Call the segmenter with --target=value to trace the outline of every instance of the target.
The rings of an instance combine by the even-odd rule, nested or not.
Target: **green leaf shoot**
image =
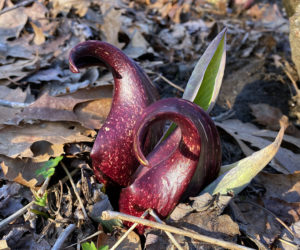
[[[40,169],[36,170],[36,174],[37,176],[41,175],[46,179],[47,177],[51,177],[55,172],[55,168],[63,158],[63,156],[60,156],[53,159],[48,160]]]

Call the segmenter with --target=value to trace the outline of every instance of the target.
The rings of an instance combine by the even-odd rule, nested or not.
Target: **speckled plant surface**
[[[130,178],[138,166],[138,162],[134,156],[132,131],[136,121],[146,107],[157,99],[157,91],[141,68],[132,60],[126,56],[123,52],[112,45],[105,42],[95,41],[88,41],[79,44],[71,50],[69,59],[71,72],[78,73],[80,68],[98,65],[107,67],[113,74],[115,85],[111,110],[104,124],[99,131],[92,150],[91,155],[94,171],[99,181],[106,184],[117,184],[121,186],[128,186]],[[160,134],[160,132],[149,132],[144,149],[147,150]]]
[[[137,158],[142,165],[133,178],[133,183],[128,187],[122,190],[120,197],[119,204],[120,211],[126,213],[140,217],[142,213],[149,208],[154,209],[161,218],[165,218],[173,210],[180,199],[189,186],[189,195],[198,193],[203,186],[216,177],[220,167],[221,158],[220,139],[216,128],[213,122],[205,111],[195,104],[183,99],[170,98],[158,101],[147,108],[139,120],[134,131],[134,150]],[[154,122],[163,119],[170,120],[176,123],[179,127],[175,132],[158,146],[146,158],[142,150],[142,143],[148,129]],[[143,233],[143,226],[138,226],[139,233]],[[197,173],[195,182],[190,182],[195,174]],[[200,164],[198,164],[200,156]]]

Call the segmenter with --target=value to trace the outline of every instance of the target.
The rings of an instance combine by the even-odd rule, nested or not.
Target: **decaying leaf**
[[[266,126],[268,128],[266,129],[274,130],[276,131],[280,129],[280,126],[279,121],[283,114],[279,108],[273,107],[267,104],[262,103],[260,104],[251,104],[249,105],[252,111],[252,114],[256,117],[255,121],[262,125]],[[290,134],[295,136],[299,138],[300,136],[300,131],[292,124],[290,124],[288,128],[286,130],[286,134]]]
[[[81,17],[85,15],[87,13],[88,9],[89,6],[92,1],[88,0],[77,1],[67,0],[51,0],[52,4],[53,2],[53,7],[52,12],[55,18],[57,15],[57,14],[61,12],[65,14],[66,15],[71,9],[72,8],[76,9],[76,13]]]
[[[266,190],[262,198],[261,198],[264,204],[264,207],[271,211],[284,221],[289,224],[293,222],[297,222],[300,218],[300,199],[299,201],[300,193],[300,172],[288,175],[281,174],[277,174],[261,173],[255,178],[255,182],[263,186]]]
[[[124,241],[119,245],[117,249],[129,249],[140,250],[142,249],[141,245],[140,238],[134,231],[131,231]],[[117,241],[127,230],[128,229],[121,228],[110,237],[101,240],[101,246],[103,246],[108,245],[110,247],[106,249],[110,249]]]
[[[5,177],[5,179],[18,183],[31,188],[35,188],[36,186],[41,185],[42,181],[45,179],[41,176],[37,176],[35,173],[38,169],[42,167],[44,163],[42,162],[35,162],[31,159],[30,158],[20,159],[15,159],[4,156],[0,156],[1,167]]]
[[[281,236],[278,241],[278,245],[280,249],[289,250],[296,250],[299,248],[300,244],[300,221],[294,223],[290,226],[290,230],[292,231],[294,235],[290,235],[292,234],[286,229],[284,229],[281,235]],[[281,240],[280,239],[283,239],[283,241]]]
[[[31,22],[31,25],[34,31],[35,35],[34,39],[34,43],[37,45],[40,45],[44,43],[45,41],[45,36],[42,29],[33,22]]]
[[[63,153],[63,144],[67,143],[82,142],[80,141],[90,142],[94,139],[90,136],[95,136],[95,131],[91,130],[87,130],[77,124],[59,122],[55,123],[47,122],[33,125],[26,125],[22,127],[8,126],[0,130],[0,139],[1,143],[0,148],[0,155],[4,155],[12,158],[21,157],[36,157],[40,156],[42,161],[51,156],[57,157]],[[39,146],[37,150],[35,150],[34,143],[38,143],[40,142],[45,142],[46,146],[44,151]]]
[[[21,7],[5,13],[1,15],[0,16],[0,41],[5,43],[8,38],[14,38],[18,37],[20,33],[27,21],[27,16],[25,12],[25,8]]]
[[[32,104],[26,108],[8,123],[18,125],[22,122],[29,123],[36,123],[40,121],[62,121],[79,122],[84,126],[91,129],[99,129],[105,120],[110,110],[112,99],[111,97],[112,93],[112,86],[103,86],[91,89],[79,91],[79,93],[72,94],[56,97],[45,94],[38,99]]]
[[[104,16],[103,19],[104,22],[101,26],[102,35],[104,40],[114,45],[119,48],[123,48],[124,44],[119,42],[118,35],[119,31],[121,31],[122,22],[122,18],[121,13],[122,15],[122,10],[116,10],[116,9],[112,7],[110,3],[102,4],[101,5],[101,10]]]
[[[237,202],[240,212],[244,220],[244,224],[242,225],[243,231],[245,231],[247,235],[251,236],[255,239],[266,248],[269,249],[276,238],[280,235],[281,231],[281,225],[272,214],[269,213],[262,208],[260,208],[251,203],[247,202]]]
[[[224,173],[208,186],[201,192],[202,194],[206,192],[213,194],[226,194],[230,192],[237,194],[244,189],[257,174],[269,163],[276,154],[279,148],[283,138],[285,129],[288,126],[287,117],[283,117],[281,121],[281,128],[274,142],[259,151],[256,152],[250,156],[243,159],[235,163],[225,166],[223,166],[221,171]]]
[[[243,123],[238,120],[227,120],[221,123],[217,123],[217,126],[219,126],[236,139],[248,142],[254,147],[261,149],[267,146],[271,142],[265,138],[275,138],[276,133],[272,131],[264,130],[259,130],[255,125],[247,123]],[[299,170],[298,164],[300,160],[300,155],[295,153],[290,150],[286,148],[280,147],[277,153],[274,158],[270,164],[274,168],[278,171],[287,174],[291,174]],[[283,140],[292,144],[299,148],[300,143],[299,139],[291,136],[285,135],[283,138]],[[243,146],[241,150],[244,150]],[[247,152],[243,152],[247,155]]]
[[[147,53],[152,52],[153,52],[153,50],[148,43],[139,30],[135,30],[132,35],[131,41],[130,42],[124,51],[124,53],[126,53],[128,57],[133,58],[137,58]]]
[[[182,228],[187,229],[191,231],[215,238],[222,239],[228,241],[235,241],[236,236],[240,234],[238,224],[233,221],[227,214],[219,216],[215,213],[209,210],[206,211],[190,213],[186,216],[178,221],[174,222],[175,221],[166,223],[178,228]],[[146,229],[146,249],[169,249],[172,244],[164,232],[160,230],[152,229]],[[173,236],[181,246],[185,249],[200,249],[208,245],[198,241],[191,240],[190,238],[175,234]]]
[[[22,202],[25,197],[29,202],[32,198],[32,194],[31,191],[27,188],[24,187],[17,183],[13,182],[8,182],[7,184],[3,185],[0,189],[0,214],[2,217],[6,217],[12,214],[17,211],[23,207]]]
[[[24,102],[27,96],[26,90],[24,93],[20,88],[14,89],[12,89],[4,86],[0,86],[0,99],[3,100],[14,102]],[[16,114],[20,112],[20,109],[13,108],[9,108],[0,106],[0,124],[3,124],[9,120],[15,117]]]
[[[26,68],[36,64],[37,63],[39,58],[37,54],[34,59],[27,59],[19,60],[15,62],[8,64],[0,66],[0,79],[7,79],[15,77],[21,78],[21,79],[26,76],[31,72],[29,71],[26,72]]]

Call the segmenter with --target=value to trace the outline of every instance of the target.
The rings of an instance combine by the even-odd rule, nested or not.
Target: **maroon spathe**
[[[94,171],[99,181],[108,184],[116,184],[122,186],[128,186],[130,178],[138,166],[138,162],[134,156],[133,147],[133,136],[132,131],[138,118],[146,107],[156,100],[158,95],[155,88],[141,68],[135,62],[129,58],[119,49],[105,42],[97,41],[87,41],[79,44],[71,50],[69,60],[71,72],[78,73],[80,68],[98,65],[107,67],[113,74],[115,85],[111,110],[105,122],[99,131],[92,150],[91,155]],[[160,133],[150,133],[151,138],[146,141],[150,142],[145,146],[146,150],[158,139]]]
[[[189,196],[198,194],[205,184],[217,177],[220,168],[221,158],[220,139],[216,128],[209,115],[198,106],[186,100],[174,98],[171,98],[158,101],[147,108],[137,123],[134,132],[134,149],[137,157],[142,165],[134,176],[133,182],[129,187],[122,189],[119,202],[119,211],[136,216],[141,216],[146,209],[151,208],[162,218],[167,217],[179,201],[184,195]],[[146,158],[142,152],[141,145],[147,130],[153,122],[162,119],[171,120],[177,124],[179,128],[174,131],[171,135],[151,152]],[[138,226],[139,233],[143,233],[143,226]]]

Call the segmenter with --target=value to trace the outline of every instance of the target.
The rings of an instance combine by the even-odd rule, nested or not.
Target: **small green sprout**
[[[86,242],[81,245],[83,250],[109,250],[109,246],[108,245],[102,246],[98,248],[95,246],[94,242],[92,242],[90,243]]]
[[[38,206],[44,207],[46,206],[47,198],[47,193],[46,191],[42,197],[37,196],[39,195],[34,194],[36,201],[35,199],[35,204],[40,205]]]
[[[44,163],[44,164],[40,169],[36,170],[36,174],[37,176],[42,175],[45,179],[52,176],[55,172],[55,168],[63,158],[63,156],[60,156],[53,159],[51,159]]]

